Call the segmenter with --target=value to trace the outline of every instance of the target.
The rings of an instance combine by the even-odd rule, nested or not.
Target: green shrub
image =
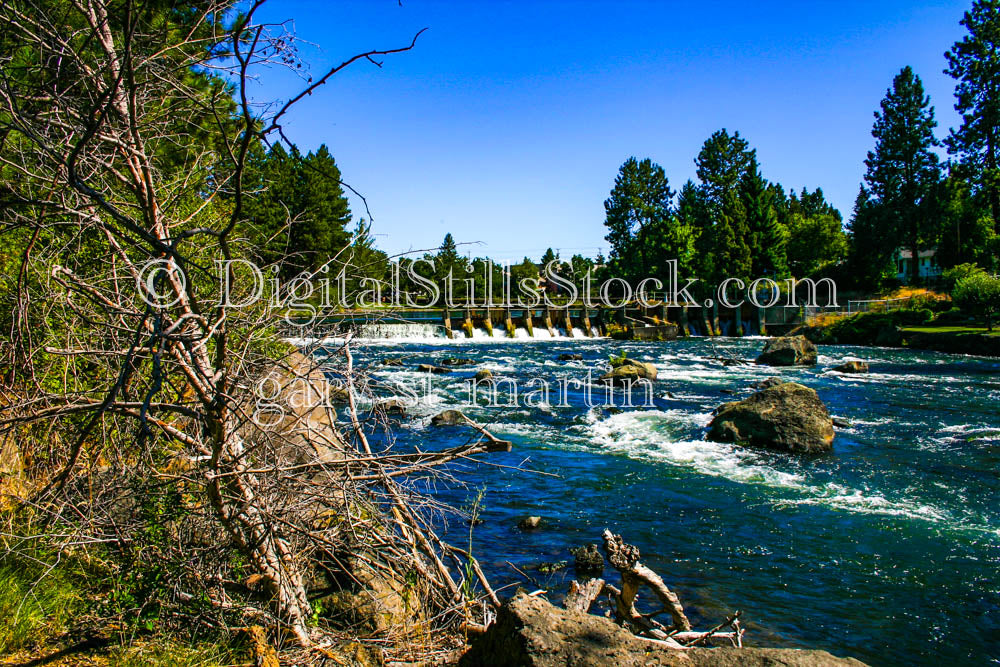
[[[627,360],[627,350],[620,350],[619,355],[609,355],[609,363],[612,368],[617,368],[623,365]]]
[[[988,329],[992,330],[992,319],[1000,310],[1000,278],[979,271],[958,280],[953,291],[953,302],[969,314],[984,317]]]
[[[899,310],[893,313],[896,323],[900,325],[921,325],[930,322],[933,318],[933,313],[931,309],[924,307],[922,308],[911,308]]]
[[[942,274],[942,280],[946,289],[950,291],[956,286],[959,281],[973,275],[986,273],[985,271],[974,263],[963,263],[945,270]]]
[[[967,324],[971,318],[969,314],[957,307],[953,307],[950,309],[940,313],[934,318],[933,323],[937,324],[948,325]]]

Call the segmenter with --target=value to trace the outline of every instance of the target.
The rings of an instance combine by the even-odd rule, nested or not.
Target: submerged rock
[[[799,453],[813,453],[830,451],[834,437],[833,424],[829,413],[815,391],[797,383],[789,382],[759,391],[745,400],[727,403],[719,407],[709,427],[708,439],[716,441],[735,443]]]
[[[541,598],[529,596],[522,591],[501,607],[496,620],[483,635],[475,639],[458,664],[464,667],[511,665],[534,667],[563,667],[567,665],[594,667],[609,665],[632,667],[648,666],[705,667],[864,667],[864,663],[851,659],[837,658],[824,651],[764,648],[694,648],[686,650],[675,650],[638,638],[606,617],[558,608]]]
[[[518,522],[518,527],[522,530],[533,530],[540,527],[542,519],[538,516],[529,516],[522,519]]]
[[[404,365],[404,359],[400,357],[396,357],[394,358],[386,358],[381,361],[379,365],[397,367]]]
[[[472,365],[476,363],[476,361],[471,359],[463,358],[448,357],[441,360],[441,364],[445,366],[459,366]]]
[[[429,364],[419,364],[417,368],[417,372],[424,372],[438,374],[450,373],[452,371],[448,368],[446,368]]]
[[[842,373],[858,374],[869,373],[869,367],[867,362],[859,361],[848,361],[835,367],[831,370]]]
[[[484,381],[492,379],[494,377],[492,372],[488,369],[480,369],[476,374],[474,378],[477,381]]]
[[[592,577],[599,576],[603,573],[604,567],[604,560],[603,556],[598,549],[598,545],[594,543],[590,543],[580,547],[570,549],[570,553],[575,556],[574,565],[577,575],[583,577]]]
[[[568,564],[567,561],[557,561],[553,562],[545,562],[539,563],[535,570],[542,574],[551,574],[555,572],[566,568]]]
[[[397,415],[402,416],[406,414],[406,406],[403,401],[393,398],[389,399],[386,399],[376,402],[374,407],[376,411],[381,411],[388,415]]]
[[[460,410],[448,409],[431,418],[431,424],[435,426],[448,426],[463,425],[467,424],[469,420]]]
[[[773,338],[766,344],[762,352],[756,359],[757,364],[777,366],[815,365],[817,360],[817,353],[816,346],[804,335]]]
[[[757,382],[750,386],[756,389],[764,389],[780,385],[785,383],[786,381],[780,378],[776,377],[770,377],[763,380]]]
[[[558,356],[558,361],[575,361],[582,360],[582,354],[572,353],[563,353]]]

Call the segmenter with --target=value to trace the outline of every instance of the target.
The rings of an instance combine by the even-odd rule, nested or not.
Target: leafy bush
[[[979,271],[958,280],[953,291],[953,301],[961,308],[970,313],[984,318],[988,329],[992,330],[992,319],[1000,310],[1000,277],[990,275]]]
[[[986,272],[974,263],[963,263],[945,270],[942,274],[942,280],[945,286],[949,291],[953,289],[960,280],[978,274],[983,274]]]
[[[894,312],[896,323],[900,325],[920,325],[928,323],[932,320],[934,315],[931,309],[926,307],[921,307],[917,308],[911,308],[899,310]]]
[[[955,307],[940,313],[932,320],[936,324],[948,325],[967,324],[971,318],[969,314],[965,312],[960,308]]]

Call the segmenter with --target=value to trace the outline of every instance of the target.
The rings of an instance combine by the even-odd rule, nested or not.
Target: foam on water
[[[593,409],[587,415],[589,428],[595,444],[604,450],[622,454],[630,457],[666,463],[701,474],[723,478],[736,483],[761,485],[792,492],[771,501],[775,506],[792,505],[822,505],[833,509],[851,512],[897,516],[934,522],[951,522],[955,519],[946,510],[909,498],[889,500],[880,493],[858,489],[838,483],[812,481],[807,471],[793,472],[776,469],[755,452],[735,445],[683,437],[693,427],[705,427],[711,419],[711,413],[693,413],[681,410],[626,412],[601,420]]]

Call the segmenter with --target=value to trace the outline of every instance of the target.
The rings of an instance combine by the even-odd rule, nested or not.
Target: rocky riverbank
[[[606,618],[578,611],[558,608],[539,597],[533,597],[522,592],[516,595],[501,607],[496,620],[482,636],[473,641],[471,647],[462,657],[459,664],[463,667],[474,667],[499,665],[543,667],[558,667],[569,665],[602,667],[606,665],[630,666],[745,667],[783,666],[788,667],[861,667],[865,664],[850,658],[838,658],[825,651],[769,648],[692,648],[684,650],[672,650],[663,643],[638,637]]]

